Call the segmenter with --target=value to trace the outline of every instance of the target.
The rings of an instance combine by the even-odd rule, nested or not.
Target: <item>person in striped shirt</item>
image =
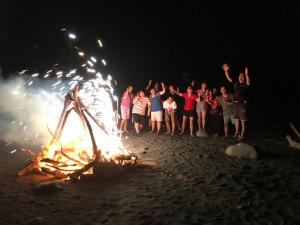
[[[149,98],[145,96],[145,95],[144,91],[139,91],[137,95],[133,100],[132,119],[133,117],[134,126],[136,133],[139,137],[142,129],[145,118],[146,111],[147,109],[147,115],[150,116],[150,110],[151,104]]]

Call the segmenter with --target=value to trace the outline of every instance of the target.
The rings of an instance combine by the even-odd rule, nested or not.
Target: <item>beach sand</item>
[[[123,141],[125,147],[139,156],[138,166],[127,169],[110,177],[92,176],[84,177],[78,182],[61,184],[62,190],[48,190],[36,191],[34,186],[40,176],[31,176],[16,178],[17,171],[25,165],[27,156],[20,152],[10,154],[9,149],[3,142],[0,146],[0,224],[6,225],[19,224],[58,224],[63,225],[124,224],[218,224],[264,224],[268,225],[293,224],[300,224],[300,151],[289,148],[283,134],[265,130],[260,130],[254,134],[250,134],[245,142],[256,147],[258,154],[258,160],[233,158],[225,155],[225,150],[228,145],[237,143],[237,140],[218,137],[199,138],[195,137],[158,135],[146,133],[139,137],[130,134]],[[37,145],[35,151],[39,151]]]

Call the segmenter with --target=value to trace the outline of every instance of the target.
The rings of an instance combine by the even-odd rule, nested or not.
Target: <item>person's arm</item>
[[[148,92],[152,83],[152,80],[149,80],[148,84],[146,88],[146,89]]]
[[[229,74],[229,70],[230,68],[228,64],[223,64],[223,66],[222,67],[225,73],[227,80],[232,83],[232,79]]]
[[[247,86],[250,86],[250,79],[248,73],[248,69],[249,68],[245,67],[245,72],[246,82]]]
[[[194,90],[196,82],[197,81],[192,80],[191,82],[191,86]]]
[[[198,91],[197,93],[196,97],[197,96],[195,100],[196,100],[197,103],[200,103],[201,99],[200,101],[200,93]]]
[[[174,89],[174,93],[178,95],[179,96],[183,97],[183,93],[180,93],[180,92],[176,90],[176,92]]]
[[[148,111],[147,114],[149,118],[151,111],[151,103],[149,99],[148,100],[148,104],[147,102],[148,107]]]
[[[166,88],[164,83],[162,82],[161,81],[162,91],[159,92],[159,95],[164,95],[166,91]]]

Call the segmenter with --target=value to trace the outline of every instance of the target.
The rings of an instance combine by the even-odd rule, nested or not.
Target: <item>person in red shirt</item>
[[[187,119],[189,116],[190,128],[190,134],[193,138],[194,137],[193,130],[194,113],[195,109],[195,102],[199,102],[200,100],[199,96],[197,97],[194,93],[193,95],[193,90],[190,85],[187,88],[187,92],[185,93],[180,93],[179,90],[174,92],[181,97],[184,97],[185,102],[184,107],[183,119],[182,124],[182,130],[180,134],[181,135],[183,135],[185,130]]]

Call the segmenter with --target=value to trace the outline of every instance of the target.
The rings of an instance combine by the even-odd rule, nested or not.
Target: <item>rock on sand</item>
[[[256,159],[257,157],[257,153],[255,149],[251,146],[247,144],[243,143],[239,143],[235,145],[229,145],[226,150],[225,153],[230,156],[241,157],[245,158]]]

